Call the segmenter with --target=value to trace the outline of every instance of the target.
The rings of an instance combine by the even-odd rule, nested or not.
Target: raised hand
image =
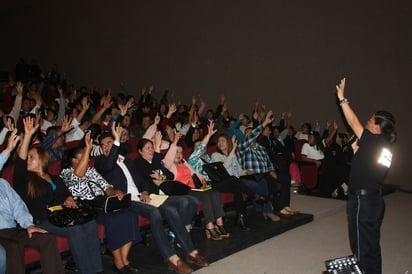
[[[112,123],[111,131],[114,137],[114,140],[120,142],[120,138],[124,130],[124,129],[120,124],[116,126],[116,123]]]
[[[176,145],[181,137],[183,136],[181,132],[178,131],[177,132],[175,128],[174,130],[174,136],[173,143]]]
[[[214,124],[215,125],[213,121],[211,121],[208,126],[208,131],[207,135],[210,137],[214,135],[217,131],[218,130],[214,128]]]
[[[14,122],[12,117],[11,119],[11,117],[7,115],[3,115],[3,121],[5,125],[9,130],[9,131],[13,131],[15,128],[15,124]]]
[[[58,86],[58,91],[61,98],[63,95],[63,90],[62,86]]]
[[[22,82],[21,81],[17,81],[16,86],[16,90],[18,94],[18,95],[22,95],[23,94],[23,90],[24,86]]]
[[[337,95],[338,99],[341,100],[344,98],[344,94],[345,88],[346,78],[343,78],[340,82],[340,84],[336,85]]]
[[[93,145],[93,139],[91,137],[91,132],[89,131],[85,134],[84,138],[85,144],[85,149],[88,151],[90,151]]]
[[[127,112],[127,106],[122,104],[119,104],[118,106],[120,110],[121,114],[121,116],[124,116]]]
[[[235,153],[236,150],[238,145],[238,140],[234,134],[231,139],[232,141],[233,146],[232,147],[232,151],[230,152]]]
[[[173,104],[169,104],[169,109],[167,114],[167,118],[169,118],[175,113],[177,108],[176,105],[177,104],[171,103]]]
[[[159,146],[160,149],[160,145],[162,140],[162,135],[161,131],[156,131],[155,136],[154,134],[154,139],[155,147]]]
[[[72,119],[69,115],[65,115],[65,117],[63,119],[61,127],[61,131],[63,134],[69,131],[74,127],[71,125]]]
[[[35,119],[30,116],[26,116],[28,117],[23,118],[24,129],[25,135],[31,136],[35,135],[34,134],[38,129],[39,128],[39,124],[37,122],[35,125]]]
[[[135,99],[136,98],[132,97],[126,102],[126,106],[128,110],[129,109],[132,107],[133,107],[135,100]]]
[[[336,120],[333,121],[333,126],[335,130],[338,129],[338,122],[337,124]]]
[[[82,104],[82,109],[83,111],[87,111],[89,109],[90,105],[90,104],[87,97],[83,97],[81,102]]]
[[[161,118],[159,114],[160,113],[157,113],[154,119],[154,124],[157,125],[159,124]]]
[[[7,146],[4,150],[5,151],[9,154],[11,153],[16,146],[19,140],[20,140],[20,136],[17,133],[17,129],[13,129],[8,139]]]
[[[274,119],[273,111],[271,110],[269,110],[265,117],[265,119],[263,123],[263,125],[264,127],[272,123]]]
[[[108,95],[104,98],[103,103],[103,108],[106,109],[110,108],[113,102],[112,103],[111,97],[112,96]]]

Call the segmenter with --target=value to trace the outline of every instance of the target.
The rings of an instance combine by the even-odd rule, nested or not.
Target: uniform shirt
[[[353,157],[349,183],[350,190],[355,191],[362,189],[373,190],[380,190],[389,167],[391,163],[392,155],[390,151],[389,143],[384,135],[380,134],[373,134],[368,130],[364,128],[362,135],[359,140],[359,148]]]
[[[256,142],[257,138],[263,130],[263,126],[259,124],[259,126],[252,130],[250,134],[245,137],[244,141],[240,142],[237,147],[237,156],[240,163],[243,169],[253,171],[257,174],[261,174],[270,172],[275,170],[272,164],[265,148]],[[251,146],[255,143],[254,147]]]

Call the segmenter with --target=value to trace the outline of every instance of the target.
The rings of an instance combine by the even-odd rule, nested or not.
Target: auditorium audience
[[[281,217],[298,213],[290,207],[290,183],[300,183],[298,168],[294,160],[294,145],[297,139],[307,139],[308,143],[302,147],[303,160],[311,162],[318,166],[333,166],[336,173],[336,184],[329,184],[326,191],[335,196],[338,189],[346,192],[347,174],[352,153],[345,134],[332,127],[326,126],[327,136],[332,134],[333,138],[323,142],[319,134],[319,124],[315,122],[313,131],[310,123],[302,124],[301,131],[296,133],[291,123],[292,112],[283,113],[281,122],[275,126],[271,111],[257,99],[252,112],[239,115],[238,119],[231,117],[228,107],[229,103],[225,95],[220,96],[217,106],[207,106],[199,95],[194,95],[189,105],[175,100],[174,95],[167,90],[157,99],[153,85],[147,85],[141,91],[138,101],[134,105],[134,95],[121,92],[112,97],[108,88],[102,96],[97,88],[77,87],[69,83],[57,71],[56,67],[38,79],[37,83],[16,83],[11,79],[3,90],[3,101],[4,109],[0,111],[1,120],[0,145],[8,148],[8,137],[13,134],[15,127],[25,132],[15,165],[20,172],[14,172],[16,190],[22,197],[39,226],[55,234],[68,236],[70,247],[79,273],[94,273],[102,270],[100,255],[97,250],[98,240],[95,221],[69,229],[54,227],[48,223],[42,210],[44,202],[56,196],[59,201],[70,206],[77,206],[73,196],[90,199],[91,192],[79,193],[75,187],[87,188],[85,181],[98,179],[107,194],[115,194],[121,197],[127,192],[135,193],[133,209],[150,220],[151,229],[164,260],[168,262],[170,268],[182,273],[190,273],[193,269],[177,256],[168,244],[167,235],[162,228],[164,219],[168,222],[187,255],[186,261],[204,266],[208,264],[194,247],[188,234],[198,205],[198,199],[202,201],[206,227],[206,237],[216,240],[229,236],[223,224],[224,212],[219,198],[220,192],[234,193],[237,226],[247,232],[244,193],[251,199],[257,211],[263,213],[265,219],[276,221]],[[123,225],[116,224],[115,218],[99,215],[97,222],[105,224],[108,246],[114,257],[113,271],[131,273],[137,270],[126,258],[132,244],[139,240],[136,214],[126,211],[117,217]],[[150,200],[146,194],[163,194],[152,179],[176,180],[195,188],[193,177],[194,173],[203,185],[210,184],[210,179],[202,169],[203,163],[222,161],[231,178],[212,185],[213,189],[201,192],[191,190],[189,194],[177,197],[170,196],[162,207],[156,208],[146,203]],[[47,163],[62,159],[65,152],[68,156],[67,168],[60,173],[68,187],[63,184],[60,178],[47,174]],[[129,180],[118,160],[123,159],[134,180],[135,188],[110,180],[111,186],[106,180],[116,173]],[[96,168],[102,173],[103,177],[87,165],[89,157],[96,157]],[[79,141],[85,148],[77,147],[69,152],[66,147],[70,141]],[[132,152],[138,152],[139,156],[135,161],[123,158]],[[218,144],[215,152],[209,157],[207,150],[214,151],[214,144]],[[176,228],[176,217],[181,220],[180,229]],[[121,124],[122,130],[113,129],[116,123]],[[324,189],[323,180],[321,175],[319,187]],[[125,220],[133,214],[133,220]],[[217,138],[211,138],[218,131]],[[188,162],[183,159],[190,155]],[[184,230],[184,235],[176,231]]]
[[[134,161],[126,158],[120,153],[120,138],[123,128],[113,124],[111,131],[103,134],[100,138],[100,144],[103,150],[103,154],[96,159],[95,165],[98,172],[108,181],[113,182],[114,186],[125,192],[132,194],[132,204],[131,209],[135,212],[150,220],[151,232],[165,262],[167,262],[170,268],[174,269],[181,273],[190,273],[193,269],[185,263],[175,252],[170,244],[163,225],[163,220],[167,221],[176,236],[177,240],[188,254],[190,256],[189,261],[196,261],[199,265],[202,258],[194,247],[189,235],[178,212],[179,208],[175,207],[180,205],[176,201],[181,199],[178,197],[169,197],[158,207],[151,204],[149,184],[136,169]],[[204,262],[201,266],[205,266]]]
[[[95,273],[103,270],[100,252],[100,245],[97,231],[96,222],[93,220],[87,223],[70,227],[59,227],[52,224],[48,221],[46,210],[48,205],[64,204],[66,207],[75,208],[77,207],[76,201],[60,177],[48,174],[47,170],[48,162],[48,155],[47,151],[40,147],[36,147],[30,148],[31,142],[33,136],[39,128],[39,124],[35,124],[31,117],[27,117],[23,119],[24,129],[24,135],[15,164],[15,170],[13,179],[15,191],[20,195],[27,206],[37,225],[53,234],[64,236],[68,238],[71,251],[79,273]]]

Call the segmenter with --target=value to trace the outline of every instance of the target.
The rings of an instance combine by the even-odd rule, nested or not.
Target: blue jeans
[[[168,207],[173,207],[178,209],[177,213],[180,217],[184,225],[188,225],[192,224],[193,220],[194,217],[197,211],[198,203],[198,199],[192,196],[188,195],[177,195],[175,196],[169,196],[168,198],[160,208],[163,206],[168,205]]]
[[[264,181],[260,181],[258,182],[254,180],[247,177],[240,179],[253,191],[261,195],[269,196],[269,192],[267,183]],[[273,213],[272,205],[268,202],[264,203],[265,204],[260,204],[253,201],[253,204],[257,212],[268,213]]]
[[[189,213],[194,210],[192,203],[196,200],[196,209],[197,207],[197,201],[195,198],[191,199],[187,199],[184,194],[183,196],[171,196],[158,208],[148,204],[141,202],[132,201],[131,209],[138,214],[150,220],[151,231],[157,245],[164,260],[167,261],[171,256],[176,254],[171,245],[167,234],[164,229],[163,220],[166,220],[176,237],[176,239],[181,245],[183,250],[187,255],[194,250],[196,250],[190,236],[185,227],[187,221],[183,220],[182,212],[185,212],[187,219],[191,215],[190,219],[191,221],[195,213]]]
[[[0,274],[5,274],[6,270],[6,253],[4,248],[0,244]]]
[[[97,224],[94,220],[87,223],[70,227],[57,227],[46,220],[41,222],[38,226],[56,235],[63,236],[68,238],[69,246],[78,270],[78,273],[86,274],[99,272],[103,270],[102,261],[100,251],[100,242],[98,237]]]

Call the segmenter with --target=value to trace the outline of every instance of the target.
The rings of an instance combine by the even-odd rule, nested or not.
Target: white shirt
[[[313,146],[312,147],[309,143],[305,143],[302,147],[301,152],[302,155],[306,155],[308,158],[316,160],[320,160],[324,159],[324,155],[322,151],[321,150],[317,150],[315,145]]]
[[[127,182],[127,192],[130,193],[131,193],[131,199],[134,201],[139,201],[140,203],[140,199],[139,197],[140,193],[134,182],[133,178],[124,162],[124,156],[120,155],[119,155],[116,163],[122,170],[126,178]]]
[[[66,133],[65,137],[66,143],[71,141],[75,141],[80,140],[84,137],[84,133],[82,129],[79,126],[80,124],[76,118],[74,118],[71,123],[71,124],[73,127],[73,129]]]

